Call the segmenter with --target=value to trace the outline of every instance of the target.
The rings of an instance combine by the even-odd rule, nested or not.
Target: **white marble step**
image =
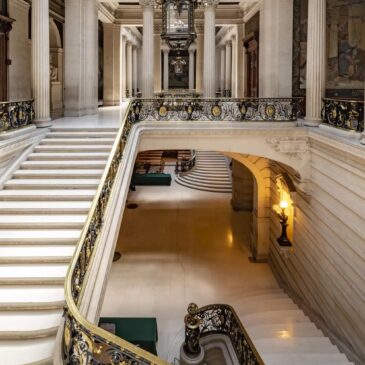
[[[89,132],[93,133],[94,132],[98,133],[103,132],[112,132],[117,133],[119,129],[120,128],[110,127],[96,127],[98,126],[92,127],[72,127],[74,126],[66,127],[56,127],[52,126],[50,129],[51,132]]]
[[[239,316],[244,326],[250,327],[255,326],[266,324],[284,324],[297,323],[310,322],[309,318],[303,314],[305,313],[298,309],[296,310],[281,310],[254,313],[242,316]]]
[[[203,166],[221,166],[227,168],[227,165],[225,161],[206,160],[197,159],[196,164],[198,166],[202,165]]]
[[[25,303],[41,303],[60,302],[64,301],[64,286],[51,286],[47,287],[29,286],[19,286],[15,287],[7,286],[2,286],[0,289],[0,305],[8,303],[20,304]]]
[[[333,345],[328,338],[324,337],[320,338],[316,337],[308,337],[306,338],[298,337],[296,338],[292,338],[285,340],[276,338],[266,339],[259,339],[255,341],[255,346],[258,351],[264,359],[266,354],[285,353],[285,354],[316,353],[340,353],[336,346]]]
[[[251,327],[245,326],[245,328],[249,334],[250,338],[254,341],[261,339],[273,338],[277,338],[285,340],[288,338],[303,337],[323,337],[323,333],[311,322],[305,322],[307,323],[285,324],[265,324]]]
[[[42,152],[46,153],[55,152],[86,152],[84,153],[91,152],[110,152],[110,151],[112,147],[111,145],[74,145],[70,146],[64,145],[59,146],[55,145],[39,145],[35,147],[34,151],[37,152]]]
[[[52,257],[56,258],[61,257],[72,257],[75,249],[75,245],[56,245],[52,246],[40,245],[35,244],[31,246],[27,245],[0,245],[0,257],[8,257],[19,258],[24,257],[33,258]]]
[[[194,168],[189,174],[190,175],[203,176],[216,178],[225,178],[230,175],[227,171],[223,171],[223,169],[221,172],[215,171],[210,171],[202,170],[198,168]]]
[[[298,305],[294,304],[292,300],[288,298],[281,298],[279,299],[263,300],[256,302],[247,302],[243,305],[239,305],[234,306],[238,315],[243,316],[248,314],[255,313],[270,311],[281,310],[299,310]]]
[[[211,181],[207,182],[198,180],[190,179],[188,177],[184,176],[185,177],[180,177],[176,180],[178,181],[185,184],[198,189],[207,189],[208,191],[212,189],[218,190],[220,189],[223,191],[231,191],[231,184],[227,182],[228,183],[221,183],[213,181]]]
[[[90,201],[94,198],[96,190],[83,190],[79,189],[73,190],[72,189],[60,190],[52,189],[54,190],[6,190],[0,191],[0,200],[13,201],[56,201]]]
[[[11,229],[15,228],[17,229],[46,228],[51,229],[58,228],[75,228],[82,229],[86,219],[87,215],[22,215],[18,214],[16,215],[7,215],[1,216],[0,221],[0,228],[5,229]]]
[[[54,178],[73,179],[97,178],[98,180],[102,176],[103,170],[101,169],[94,169],[90,170],[84,169],[78,170],[74,169],[72,170],[62,169],[60,170],[56,169],[32,170],[22,169],[14,172],[12,178],[15,179],[35,178],[40,179]]]
[[[76,244],[79,238],[81,233],[81,229],[24,229],[20,230],[12,229],[2,229],[0,232],[0,244],[20,243],[19,244],[25,243],[64,244]]]
[[[201,185],[221,187],[226,187],[231,188],[231,181],[228,176],[224,181],[223,179],[205,178],[201,178],[197,179],[196,177],[189,175],[179,176],[180,179],[185,181],[188,182],[195,183]]]
[[[43,189],[94,189],[96,190],[100,182],[100,179],[44,179],[13,179],[8,181],[4,185],[5,189],[34,189],[38,190]]]
[[[13,265],[0,264],[0,279],[13,278],[61,278],[65,277],[68,268],[68,264],[36,264],[32,265],[28,264],[11,264]]]
[[[46,135],[46,138],[100,138],[111,138],[115,137],[117,133],[114,131],[70,131],[72,130],[64,131],[59,131],[51,130],[51,132]]]
[[[28,364],[32,362],[40,361],[46,358],[53,356],[53,354],[55,343],[55,339],[54,335],[49,337],[24,341],[25,340],[13,341],[0,341],[0,357],[2,364],[7,365],[21,365]]]
[[[76,160],[71,161],[26,161],[21,164],[21,168],[24,169],[64,169],[68,170],[73,169],[105,169],[106,161],[98,161]]]
[[[109,153],[93,152],[41,152],[37,152],[29,155],[27,160],[34,160],[32,161],[41,160],[49,160],[47,161],[56,160],[99,160],[106,161],[109,156]]]
[[[176,182],[179,184],[188,188],[194,188],[198,190],[210,192],[229,193],[231,193],[231,189],[216,188],[212,187],[207,187],[194,185],[194,186],[190,183],[188,183],[179,179],[176,179]]]
[[[60,324],[62,316],[62,310],[50,310],[48,311],[25,311],[14,312],[8,311],[4,312],[0,312],[0,338],[2,332],[7,331],[17,332],[18,331],[34,331],[51,328],[58,327]]]
[[[92,201],[70,201],[68,202],[58,201],[0,201],[0,221],[3,214],[9,214],[87,214],[92,204]]]
[[[264,355],[264,359],[265,365],[322,365],[330,365],[334,364],[339,365],[352,364],[347,359],[345,355],[340,353],[308,353],[304,354],[300,353],[293,354],[270,354]]]
[[[41,140],[40,144],[43,145],[65,145],[67,146],[72,145],[112,145],[114,142],[114,138],[46,138],[42,140]]]

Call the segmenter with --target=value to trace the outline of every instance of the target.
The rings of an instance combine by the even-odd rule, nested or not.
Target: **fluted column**
[[[135,45],[132,50],[132,55],[133,63],[132,67],[133,79],[133,92],[134,90],[133,96],[136,96],[137,92],[138,84],[138,69],[137,52],[137,48]]]
[[[194,84],[195,66],[195,59],[194,61],[195,55],[195,47],[190,47],[189,50],[189,88],[190,90],[194,89]]]
[[[364,116],[364,127],[365,125],[365,81],[364,84],[364,114],[363,112]],[[362,134],[362,136],[361,143],[364,144],[365,144],[365,128]]]
[[[226,54],[225,56],[226,51],[225,47],[222,47],[220,48],[221,52],[221,60],[220,79],[220,88],[222,93],[223,93],[225,89],[225,85],[226,65],[225,67],[226,59]]]
[[[226,44],[226,50],[225,54],[226,58],[225,67],[226,65],[225,76],[225,89],[227,92],[231,91],[232,70],[232,43],[229,39]]]
[[[168,60],[169,52],[169,47],[168,49],[167,47],[163,49],[164,58],[163,65],[163,90],[168,90],[169,86],[169,58]]]
[[[154,7],[154,0],[139,0],[143,10],[143,37],[142,60],[142,93],[143,97],[148,98],[153,97],[154,87],[154,77],[153,73],[154,67],[154,54],[153,29]]]
[[[49,0],[33,0],[32,3],[32,84],[35,112],[35,123],[40,127],[50,126],[50,76],[49,69],[50,65],[49,52]]]
[[[126,57],[127,49],[127,39],[125,35],[122,35],[121,40],[121,96],[122,100],[126,99],[127,79],[127,64],[126,66],[127,60],[127,55]]]
[[[215,97],[215,17],[216,7],[218,3],[218,0],[204,0],[204,72],[203,76],[204,90],[204,97]]]
[[[306,86],[306,110],[305,125],[310,126],[318,126],[321,122],[321,118],[322,98],[325,92],[326,53],[326,0],[309,0],[308,5],[308,29],[307,52],[307,63]]]
[[[133,86],[132,79],[132,49],[133,45],[129,42],[127,42],[126,55],[126,70],[127,74],[126,77],[127,83],[128,97],[131,97],[132,95],[132,90]]]
[[[236,37],[234,34],[232,37],[232,62],[231,85],[231,96],[235,98],[237,98],[237,86],[238,82],[237,71],[237,44]]]

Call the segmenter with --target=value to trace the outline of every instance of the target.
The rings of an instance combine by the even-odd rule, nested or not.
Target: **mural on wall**
[[[328,57],[327,70],[327,82],[326,87],[329,89],[363,89],[365,74],[364,70],[365,64],[365,4],[364,0],[331,0],[327,2],[327,53]]]
[[[326,96],[333,97],[333,96],[362,98],[364,91],[365,67],[365,4],[364,0],[327,0],[327,35],[326,33],[327,56]],[[305,96],[306,80],[307,27],[308,11],[308,0],[294,0],[293,49],[293,96]]]
[[[189,58],[188,51],[169,51],[169,89],[188,89],[189,85]]]

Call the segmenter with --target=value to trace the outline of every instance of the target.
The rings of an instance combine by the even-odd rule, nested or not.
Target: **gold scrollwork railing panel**
[[[0,132],[6,132],[18,129],[24,127],[33,123],[34,117],[34,113],[33,104],[34,100],[24,100],[26,101],[6,102],[0,102]]]
[[[88,216],[66,276],[65,289],[64,329],[62,340],[62,347],[63,363],[69,365],[168,365],[167,362],[98,327],[90,322],[80,313],[79,308],[88,276],[93,264],[93,259],[98,243],[98,237],[102,230],[104,217],[115,179],[123,157],[123,152],[133,125],[141,121],[172,120],[196,120],[198,114],[202,120],[225,120],[241,122],[247,119],[238,107],[244,106],[245,101],[235,101],[234,112],[230,111],[232,102],[219,99],[184,101],[178,102],[174,99],[167,99],[161,104],[160,100],[136,99],[129,103],[122,126],[119,130]],[[252,119],[266,121],[296,120],[297,101],[285,100],[265,99],[258,101],[257,105],[266,107],[264,115],[259,113]],[[236,343],[239,347],[246,341],[252,348],[250,340],[239,321],[233,322],[235,331],[240,341]],[[237,317],[229,315],[229,310],[225,307],[227,318],[232,319]],[[272,116],[267,114],[266,109],[273,110]],[[255,361],[249,364],[261,365],[261,361]],[[223,109],[227,111],[224,119],[222,113]],[[169,118],[170,114],[176,118]]]

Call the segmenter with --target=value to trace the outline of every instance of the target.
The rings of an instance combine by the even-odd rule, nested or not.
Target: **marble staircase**
[[[0,193],[0,364],[15,365],[34,363],[39,364],[53,364],[52,358],[56,333],[61,319],[64,300],[64,280],[68,266],[85,221],[105,166],[117,132],[116,128],[52,128],[34,149],[6,183]]]
[[[232,193],[232,188],[231,173],[227,163],[226,157],[218,152],[212,151],[196,151],[196,163],[194,168],[187,172],[179,174],[176,178],[176,182],[181,185],[193,189],[212,192],[225,193]]]
[[[352,364],[346,357],[316,326],[282,289],[270,289],[270,290],[246,294],[240,294],[234,297],[228,298],[224,301],[233,307],[263,360],[266,365],[347,365]],[[170,349],[171,356],[177,357],[184,339],[183,329],[173,344],[174,349]],[[215,360],[213,356],[208,357],[212,360],[206,365],[223,365],[221,361]]]

